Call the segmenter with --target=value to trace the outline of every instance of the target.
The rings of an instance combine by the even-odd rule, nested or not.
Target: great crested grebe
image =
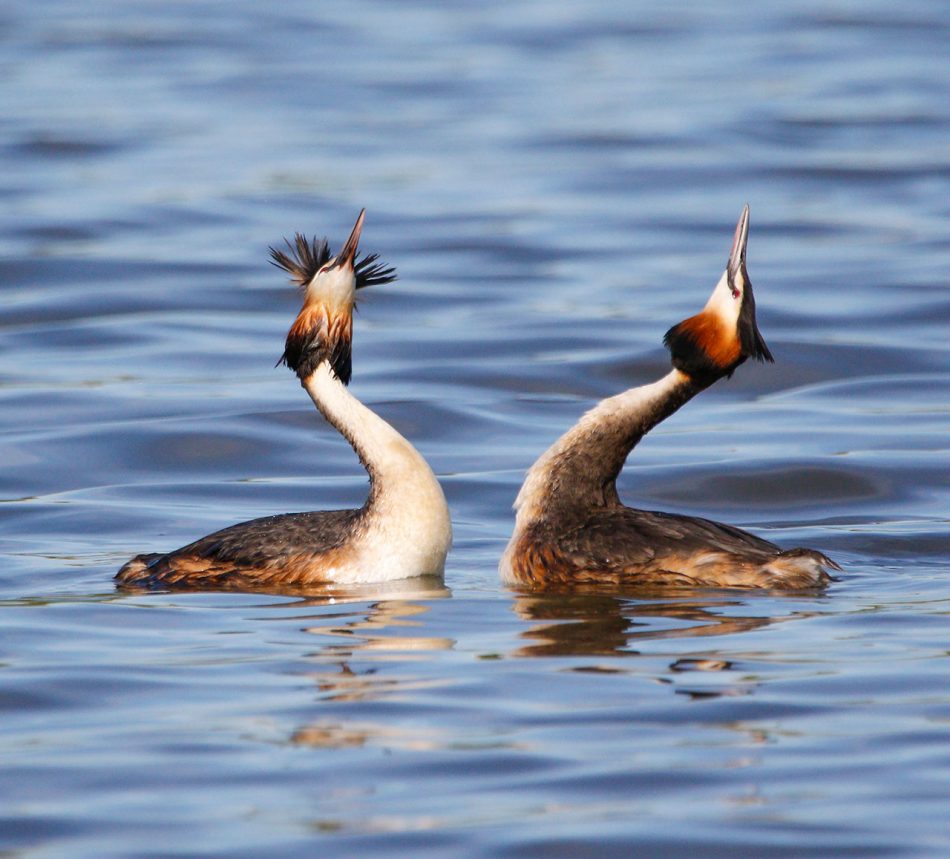
[[[728,376],[749,357],[770,362],[774,360],[756,325],[754,296],[746,267],[749,209],[746,205],[737,225],[727,267],[702,311],[671,328],[663,339],[671,354],[673,370],[658,381],[603,400],[548,449],[530,469],[515,502],[516,526],[499,566],[502,578],[508,584],[538,588],[588,584],[797,589],[821,586],[831,580],[827,570],[841,568],[820,552],[801,548],[786,550],[737,528],[704,519],[624,507],[617,494],[616,480],[629,453],[647,432],[717,380]]]
[[[379,582],[424,576],[441,576],[452,537],[449,513],[442,489],[425,460],[396,430],[350,394],[352,317],[356,289],[395,280],[394,269],[382,266],[375,254],[356,259],[365,214],[362,210],[341,252],[332,257],[326,240],[309,242],[298,233],[288,253],[271,248],[272,263],[287,271],[304,292],[303,305],[287,336],[281,361],[295,372],[321,414],[350,442],[370,477],[369,497],[361,509],[282,514],[252,520],[220,530],[168,554],[141,554],[125,564],[115,577],[120,583],[170,587],[244,589],[299,587],[329,583]]]

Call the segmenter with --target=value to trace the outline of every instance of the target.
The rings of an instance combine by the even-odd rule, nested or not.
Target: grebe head
[[[351,376],[352,315],[356,290],[367,286],[391,282],[396,279],[395,269],[378,262],[378,255],[372,253],[357,260],[357,252],[365,216],[365,208],[360,213],[350,234],[339,253],[332,256],[327,240],[314,237],[310,242],[300,233],[295,234],[294,245],[285,240],[289,253],[270,247],[271,262],[289,273],[292,281],[302,288],[304,295],[303,305],[287,336],[281,360],[304,381],[324,361],[328,361],[333,372],[344,384],[348,384]]]
[[[664,342],[670,350],[673,366],[702,383],[710,383],[723,376],[730,376],[735,369],[748,358],[770,362],[774,360],[756,324],[754,292],[746,267],[746,255],[749,225],[749,206],[746,204],[739,219],[726,268],[702,312],[669,329],[664,338]]]

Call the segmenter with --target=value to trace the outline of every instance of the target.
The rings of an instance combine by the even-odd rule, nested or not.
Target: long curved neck
[[[359,525],[350,536],[349,547],[356,557],[355,566],[346,573],[351,581],[403,579],[423,575],[441,575],[452,538],[450,514],[440,484],[421,454],[390,425],[352,395],[324,359],[301,382],[322,414],[350,443],[370,476],[369,497],[362,509]],[[373,578],[364,579],[369,571]]]
[[[320,412],[350,443],[369,475],[371,487],[366,509],[372,508],[383,495],[397,491],[402,486],[416,486],[421,482],[433,482],[440,495],[441,490],[426,461],[411,444],[390,425],[357,399],[335,375],[327,361],[322,361],[312,373],[300,381]]]
[[[629,453],[647,432],[677,410],[706,386],[675,369],[656,382],[631,389],[604,400],[584,415],[576,425],[553,444],[530,469],[515,504],[519,525],[543,517],[620,504],[615,483]]]

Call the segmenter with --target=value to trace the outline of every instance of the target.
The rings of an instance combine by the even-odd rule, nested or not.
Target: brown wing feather
[[[308,584],[326,581],[321,572],[346,560],[351,551],[344,544],[345,538],[358,528],[361,515],[359,509],[285,514],[261,518],[234,525],[206,536],[171,553],[137,556],[121,568],[115,578],[121,583],[155,586],[245,587],[250,583],[256,587],[289,584]]]
[[[778,546],[740,529],[709,520],[627,508],[594,511],[570,528],[556,533],[540,524],[528,529],[519,542],[512,559],[515,576],[523,584],[539,587],[585,584],[605,584],[615,586],[760,587],[793,588],[815,587],[829,580],[826,569],[837,566],[822,554],[805,549],[781,550]]]

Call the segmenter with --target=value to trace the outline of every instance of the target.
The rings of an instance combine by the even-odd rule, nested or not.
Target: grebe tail
[[[502,578],[507,584],[537,588],[588,584],[795,589],[821,586],[830,580],[828,570],[841,568],[820,552],[799,548],[784,551],[772,543],[734,527],[699,518],[628,508],[620,502],[615,483],[629,453],[647,432],[720,378],[729,377],[747,358],[770,362],[774,360],[757,326],[753,291],[745,263],[750,211],[746,205],[739,220],[726,268],[702,311],[671,328],[663,339],[671,354],[673,369],[659,381],[629,390],[600,402],[545,452],[529,470],[515,502],[516,518],[514,531],[499,565]]]
[[[441,576],[452,535],[449,513],[442,489],[426,461],[403,436],[348,391],[351,369],[352,316],[356,289],[395,280],[395,270],[377,262],[376,254],[356,258],[365,215],[362,210],[341,252],[332,257],[326,239],[309,241],[298,233],[288,252],[271,248],[272,263],[287,271],[304,292],[303,305],[287,335],[282,361],[294,372],[320,412],[350,443],[370,477],[368,499],[360,509],[281,514],[248,521],[220,530],[171,553],[139,555],[124,565],[115,577],[120,584],[215,589],[249,589],[298,588],[321,584],[388,581],[423,576]]]

